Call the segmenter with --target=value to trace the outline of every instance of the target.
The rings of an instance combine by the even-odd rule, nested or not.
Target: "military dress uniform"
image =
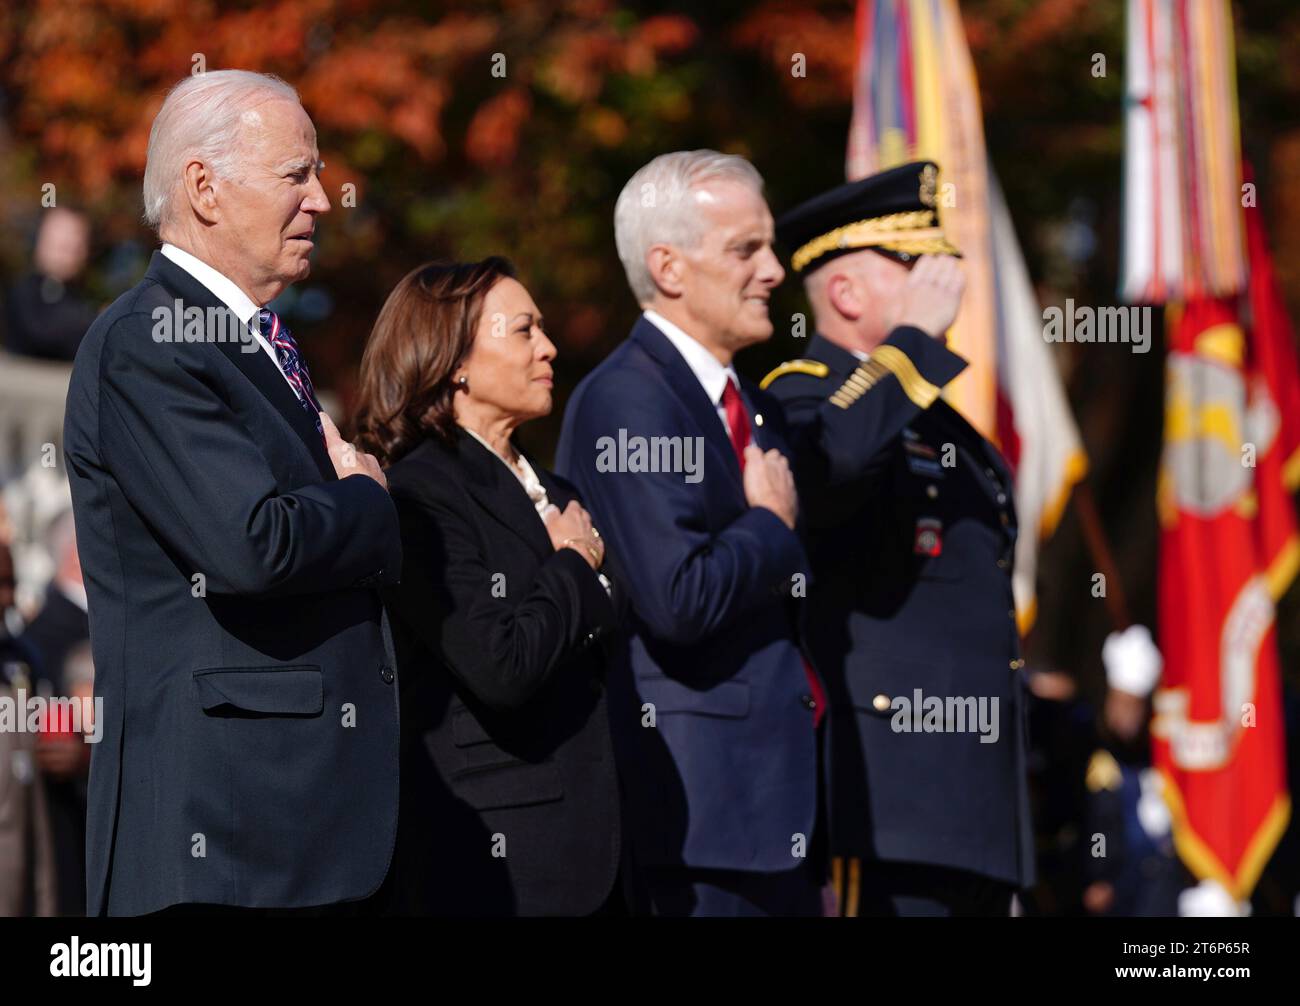
[[[1025,691],[1011,583],[1016,527],[1011,474],[996,448],[940,398],[940,391],[967,366],[964,359],[918,329],[901,325],[864,358],[816,334],[804,359],[781,364],[762,383],[784,408],[813,576],[803,616],[807,646],[829,689],[829,816],[833,876],[843,914],[1006,914],[1013,890],[1034,882],[1026,774]],[[953,252],[933,218],[935,166],[921,162],[839,188],[785,215],[777,225],[778,236],[793,249],[795,270],[815,268],[834,255],[871,246],[904,262],[921,253]]]

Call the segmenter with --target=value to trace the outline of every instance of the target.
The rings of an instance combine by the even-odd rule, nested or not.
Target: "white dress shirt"
[[[522,453],[518,455],[516,467],[504,459],[478,432],[460,425],[460,429],[472,436],[508,468],[520,483],[534,505],[536,511],[545,526],[548,511],[559,511],[558,507],[549,501],[547,491],[534,470]],[[603,573],[597,571],[598,578],[608,595],[613,586]]]
[[[729,436],[730,430],[722,400],[727,380],[732,381],[739,393],[739,379],[733,366],[722,364],[709,350],[679,327],[652,309],[647,309],[643,312],[645,318],[653,324],[667,337],[683,358],[703,388]]]
[[[544,523],[548,511],[559,509],[550,503],[544,486],[527,460],[521,453],[517,459],[517,467],[508,462],[477,432],[465,426],[460,426],[461,430],[468,433],[504,464],[521,484]]]
[[[281,366],[275,350],[261,333],[259,324],[255,320],[260,307],[252,301],[242,289],[225,275],[188,252],[170,243],[163,243],[160,253],[183,269],[206,288],[236,315],[246,329],[250,330],[262,348],[274,363],[275,367],[298,397],[298,393]]]

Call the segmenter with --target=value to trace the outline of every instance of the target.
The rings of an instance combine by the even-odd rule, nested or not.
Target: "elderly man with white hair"
[[[92,756],[87,829],[87,912],[114,915],[249,909],[318,911],[375,894],[388,873],[397,810],[397,693],[377,587],[394,582],[402,565],[398,524],[378,463],[345,443],[320,409],[296,341],[267,305],[290,284],[307,277],[316,219],[328,210],[314,128],[292,88],[274,77],[228,69],[192,76],[172,88],[152,125],[144,183],[145,216],[163,242],[143,279],[94,322],[77,355],[67,401],[64,445],[89,608],[97,694],[102,697],[103,735]]]
[[[820,682],[799,651],[792,613],[806,586],[807,560],[796,531],[797,501],[775,401],[737,374],[732,361],[739,350],[771,338],[768,299],[785,274],[773,251],[773,225],[757,170],[741,157],[704,150],[661,155],[637,172],[624,188],[615,208],[616,246],[642,313],[628,339],[579,385],[568,404],[556,467],[578,486],[617,563],[631,599],[631,675],[610,681],[612,729],[625,789],[634,856],[644,870],[652,909],[662,915],[820,915],[824,861],[817,832],[819,724],[825,707]]]

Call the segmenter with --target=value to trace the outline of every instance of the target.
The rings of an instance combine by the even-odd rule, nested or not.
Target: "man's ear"
[[[646,253],[646,265],[652,279],[658,288],[668,296],[679,297],[683,294],[684,262],[679,252],[667,244],[654,244]]]
[[[207,223],[215,223],[219,218],[219,208],[214,186],[215,177],[212,171],[203,161],[192,159],[185,164],[182,179],[185,195],[192,212],[203,221]]]
[[[855,321],[862,315],[863,305],[859,292],[853,278],[840,271],[828,277],[826,289],[828,299],[831,305],[841,316],[850,321]]]

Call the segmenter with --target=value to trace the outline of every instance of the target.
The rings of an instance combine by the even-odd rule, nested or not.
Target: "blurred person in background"
[[[98,307],[82,293],[79,283],[88,261],[90,249],[90,222],[82,212],[56,206],[44,212],[38,228],[31,271],[17,280],[7,291],[4,304],[5,348],[18,355],[51,360],[72,361],[84,335],[98,313]]]
[[[38,692],[59,697],[73,697],[93,672],[89,652],[89,630],[86,596],[78,555],[73,516],[70,508],[52,522],[48,535],[48,547],[55,564],[55,575],[47,587],[41,607],[22,635],[38,659],[35,676]],[[59,915],[83,915],[85,902],[85,832],[87,785],[91,748],[72,733],[45,732],[36,750],[37,764],[43,778],[58,871]],[[69,669],[75,673],[75,680],[68,679]]]
[[[1169,917],[1179,915],[1179,896],[1195,881],[1175,853],[1170,814],[1163,795],[1163,779],[1151,762],[1149,723],[1151,715],[1150,697],[1158,682],[1164,662],[1146,626],[1134,625],[1108,636],[1101,651],[1108,684],[1101,717],[1100,742],[1089,761],[1086,772],[1087,807],[1084,906],[1090,914],[1131,917]]]
[[[16,723],[5,723],[0,732],[0,917],[56,915],[56,881],[53,851],[43,789],[39,783],[33,751],[39,735],[16,728]],[[23,640],[10,634],[7,619],[0,617],[0,701],[13,708],[15,716],[26,717],[25,698],[32,694],[32,667],[35,657]],[[7,614],[14,605],[16,582],[9,544],[0,539],[0,616]]]
[[[401,526],[404,563],[400,585],[386,590],[401,683],[402,745],[399,835],[395,866],[396,914],[477,915],[625,914],[626,855],[605,685],[618,640],[618,617],[605,569],[605,544],[571,485],[545,469],[517,445],[516,429],[551,412],[554,350],[539,311],[507,260],[493,257],[475,264],[431,264],[409,273],[390,295],[375,324],[362,363],[359,441],[384,462]]]
[[[46,535],[47,548],[54,563],[54,575],[46,589],[39,609],[26,628],[23,636],[37,651],[41,664],[37,671],[37,680],[48,684],[55,694],[66,694],[61,672],[70,650],[89,639],[86,591],[83,580],[76,540],[73,514],[70,507],[51,522]]]
[[[1026,668],[1029,697],[1027,715],[1029,788],[1036,849],[1037,875],[1035,887],[1019,895],[1024,915],[1077,916],[1084,914],[1082,899],[1090,847],[1087,828],[1088,800],[1084,781],[1089,760],[1098,745],[1096,708],[1083,696],[1073,676],[1059,669],[1031,665]]]

